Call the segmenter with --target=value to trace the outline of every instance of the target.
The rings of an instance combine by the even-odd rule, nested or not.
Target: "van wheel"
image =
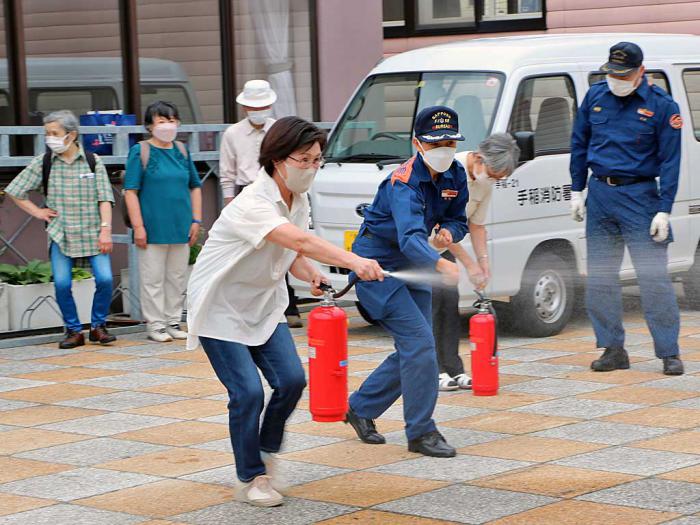
[[[355,303],[358,310],[361,316],[368,324],[372,325],[376,325],[378,323],[373,319],[372,319],[366,310],[361,304],[358,300]]]
[[[520,291],[513,299],[511,305],[511,313],[517,331],[524,335],[532,337],[545,337],[557,334],[563,329],[571,317],[575,300],[575,288],[572,270],[565,260],[559,256],[552,253],[545,253],[536,256],[530,261],[524,273]]]
[[[683,286],[686,299],[690,308],[696,310],[700,310],[700,247],[696,250],[694,263],[683,278]]]

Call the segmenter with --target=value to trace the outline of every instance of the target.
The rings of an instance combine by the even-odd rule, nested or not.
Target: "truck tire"
[[[531,337],[547,337],[559,333],[566,325],[571,317],[575,302],[575,290],[573,270],[569,264],[561,257],[553,253],[543,253],[533,257],[525,269],[519,293],[512,299],[510,311],[513,321],[515,330],[520,334]]]
[[[700,247],[697,248],[695,255],[694,264],[683,277],[683,285],[685,297],[690,308],[696,310],[700,310]]]
[[[373,325],[377,325],[377,322],[373,319],[370,316],[366,310],[361,304],[358,300],[355,303],[358,310],[361,316],[368,324]]]

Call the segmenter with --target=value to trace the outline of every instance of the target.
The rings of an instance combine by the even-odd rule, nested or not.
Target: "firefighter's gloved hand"
[[[579,191],[571,191],[571,199],[570,206],[571,216],[574,221],[581,222],[584,220],[585,214],[585,201],[583,197],[583,192]]]
[[[652,220],[650,228],[650,234],[655,242],[663,242],[668,238],[669,230],[670,214],[665,212],[658,212]]]

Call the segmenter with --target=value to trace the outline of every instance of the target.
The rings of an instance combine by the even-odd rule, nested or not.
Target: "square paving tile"
[[[164,480],[115,491],[110,493],[79,500],[77,504],[108,510],[161,518],[184,513],[220,504],[229,501],[233,498],[233,490],[227,487],[181,480]],[[228,521],[236,514],[227,516]]]
[[[561,397],[607,389],[609,385],[594,382],[578,381],[562,379],[548,378],[507,386],[505,390],[518,392],[522,392]]]
[[[582,367],[571,365],[555,365],[537,362],[533,362],[529,363],[523,363],[501,367],[499,372],[506,374],[511,374],[524,375],[538,377],[555,377],[582,370]]]
[[[652,525],[664,522],[677,514],[637,509],[613,505],[609,505],[580,501],[563,501],[511,516],[492,522],[488,525],[619,525]]]
[[[123,356],[118,356],[102,352],[97,352],[92,351],[88,352],[82,352],[74,354],[47,358],[39,360],[43,363],[64,366],[72,366],[83,367],[87,365],[91,365],[108,362],[125,360]]]
[[[43,372],[37,372],[25,374],[18,376],[28,380],[34,380],[46,382],[60,382],[83,381],[98,378],[106,378],[120,375],[124,372],[111,370],[100,370],[78,367],[67,367],[55,370]]]
[[[203,397],[220,394],[225,394],[226,390],[218,380],[210,379],[191,379],[172,384],[168,384],[138,388],[139,391],[146,392],[177,396],[192,397]]]
[[[96,466],[99,468],[140,473],[166,477],[177,477],[230,464],[233,460],[231,454],[215,451],[202,450],[183,448],[171,448],[166,450],[157,451],[145,454],[103,463]]]
[[[38,359],[48,357],[72,354],[79,353],[75,350],[52,348],[41,346],[25,346],[23,347],[0,349],[0,358],[16,361]]]
[[[102,414],[99,411],[76,408],[44,405],[1,412],[0,413],[0,423],[18,426],[33,426],[63,421],[76,420],[80,418]]]
[[[0,485],[0,492],[8,492],[19,495],[64,501],[70,501],[99,494],[156,481],[159,478],[133,473],[91,468],[80,468],[43,476],[36,477],[10,482]]]
[[[320,525],[378,525],[382,524],[401,525],[454,525],[456,522],[437,520],[382,511],[370,510],[362,510],[316,523]]]
[[[670,431],[669,429],[600,421],[587,421],[559,427],[538,432],[534,436],[566,439],[611,445],[618,445],[662,435]]]
[[[72,466],[63,464],[28,460],[15,457],[0,456],[0,483],[4,483],[21,479],[61,472],[73,468]]]
[[[14,454],[20,452],[47,447],[54,445],[79,441],[87,439],[87,436],[62,432],[57,432],[33,428],[21,428],[14,430],[10,430],[3,432],[0,440],[0,454]]]
[[[292,432],[347,439],[357,439],[357,435],[351,426],[342,422],[326,423],[321,423],[310,421],[302,423],[287,425],[286,430]],[[389,419],[381,419],[376,422],[377,429],[380,433],[384,434],[405,428],[403,422]]]
[[[440,404],[444,404],[475,407],[493,410],[505,410],[532,404],[551,399],[550,396],[512,392],[504,390],[500,390],[497,396],[474,396],[469,394],[440,397]]]
[[[667,389],[694,392],[700,392],[700,377],[689,375],[682,375],[684,376],[670,377],[648,382],[643,386]]]
[[[470,484],[485,487],[537,494],[560,498],[569,498],[639,479],[637,476],[593,470],[575,468],[553,465],[543,465],[528,469],[474,481]]]
[[[485,411],[481,409],[451,405],[445,405],[437,403],[432,417],[436,423],[452,420],[483,413]],[[394,405],[381,415],[381,419],[391,419],[403,422],[404,418],[403,409],[403,405]],[[465,392],[464,395],[472,395]]]
[[[613,447],[593,452],[555,461],[556,463],[568,466],[618,472],[637,475],[650,476],[693,465],[700,463],[700,456],[663,451],[640,449],[624,447]]]
[[[302,485],[295,486],[288,491],[289,495],[303,498],[347,505],[367,507],[444,487],[447,484],[439,481],[419,479],[374,472],[352,472],[334,476]]]
[[[110,512],[66,504],[59,504],[8,516],[0,517],[0,525],[94,525],[129,525],[143,522],[144,518],[123,513]]]
[[[665,473],[658,476],[657,477],[665,479],[680,481],[685,481],[693,483],[700,484],[700,464],[695,466],[689,467]]]
[[[0,383],[0,392],[7,392],[34,387],[46,385],[50,385],[50,382],[44,381],[40,381],[16,378],[3,377]]]
[[[19,401],[4,399],[0,399],[0,412],[1,412],[23,408],[27,408],[32,406],[36,406],[36,403],[32,403],[23,401]]]
[[[352,512],[356,508],[334,504],[294,498],[286,498],[283,506],[271,508],[257,508],[242,502],[230,502],[172,517],[176,521],[196,525],[221,525],[231,521],[231,517],[235,516],[237,524],[264,524],[305,525],[323,522],[324,520]]]
[[[348,441],[327,445],[309,450],[288,453],[280,455],[281,459],[297,461],[303,461],[342,468],[357,469],[364,469],[416,457],[416,454],[410,453],[404,446],[392,445],[370,446],[358,441]]]
[[[149,358],[145,357],[137,359],[129,357],[128,359],[117,361],[113,361],[94,364],[86,366],[90,368],[109,370],[119,370],[133,372],[143,372],[170,366],[175,366],[188,364],[189,362],[184,360],[178,361],[160,359],[153,357]]]
[[[182,377],[175,377],[145,373],[136,372],[134,373],[127,373],[112,377],[106,377],[76,381],[76,383],[91,386],[128,390],[134,390],[140,388],[177,383],[184,380]]]
[[[673,402],[668,404],[667,406],[675,408],[687,408],[691,409],[700,410],[700,396],[696,396],[691,398]]]
[[[116,348],[111,348],[105,351],[105,353],[116,355],[138,357],[149,357],[158,356],[164,354],[168,354],[177,353],[178,348],[171,345],[161,344],[143,344],[126,347]]]
[[[377,507],[379,509],[433,518],[456,521],[467,523],[482,523],[508,515],[524,511],[557,501],[550,497],[463,485],[454,485],[449,487],[383,504]]]
[[[229,430],[227,425],[192,421],[182,421],[184,422],[173,423],[160,426],[127,432],[116,435],[117,438],[157,444],[176,446],[185,446],[208,442],[218,439],[222,439],[229,436]]]
[[[187,362],[187,364],[176,366],[175,367],[171,361],[169,366],[153,370],[152,373],[157,374],[161,374],[171,376],[182,376],[182,378],[199,378],[203,379],[212,378],[216,378],[215,372],[208,362],[202,363],[197,363]]]
[[[626,412],[640,407],[641,405],[584,399],[574,398],[561,398],[517,408],[514,410],[518,411],[542,414],[546,415],[586,419],[605,416],[622,412]]]
[[[62,383],[17,390],[0,394],[3,399],[20,400],[29,402],[44,403],[55,403],[66,400],[75,399],[109,393],[114,391],[111,389]]]
[[[697,484],[684,482],[650,478],[636,481],[607,489],[579,497],[582,500],[636,507],[647,509],[688,514],[700,512],[700,498]]]
[[[684,453],[700,455],[700,431],[687,431],[685,432],[678,432],[667,436],[663,436],[636,443],[635,447]]]
[[[55,504],[55,501],[36,498],[32,498],[23,496],[19,496],[7,493],[0,493],[0,516],[18,513]]]
[[[602,445],[559,439],[525,436],[514,436],[508,438],[481,444],[461,448],[457,451],[463,454],[469,454],[532,462],[544,462],[592,451],[602,448]]]
[[[587,381],[617,384],[632,384],[655,380],[659,378],[661,374],[649,372],[633,370],[617,370],[609,372],[597,372],[590,370],[573,372],[564,376],[567,379]]]
[[[462,482],[526,467],[532,464],[528,462],[506,460],[476,456],[459,455],[454,458],[443,458],[421,457],[373,468],[372,471],[402,476],[452,482]]]
[[[106,394],[63,401],[58,402],[59,405],[110,411],[121,411],[126,410],[164,403],[169,403],[184,399],[183,397],[128,391],[121,391]]]
[[[92,466],[97,464],[165,450],[166,447],[146,443],[108,438],[96,438],[82,441],[33,450],[17,454],[16,457],[48,462],[63,463],[78,466]]]
[[[545,349],[521,347],[515,347],[511,348],[506,348],[499,351],[500,358],[511,360],[526,362],[531,362],[571,355],[569,352],[554,351]]]
[[[607,389],[602,391],[582,394],[578,397],[589,399],[603,400],[646,405],[655,405],[674,402],[675,401],[693,397],[695,394],[688,392],[684,392],[658,388],[652,388],[641,385],[627,385]]]
[[[650,407],[610,416],[604,418],[609,421],[650,426],[655,427],[662,427],[686,429],[700,426],[700,410],[687,409],[683,408],[672,408],[666,406],[662,407]]]
[[[0,376],[4,377],[35,372],[40,372],[60,369],[61,367],[54,365],[30,361],[10,361],[6,363],[0,363]]]
[[[228,423],[228,410],[225,402],[202,399],[187,399],[169,403],[153,405],[129,410],[130,413],[184,419],[196,419],[203,418],[214,415],[225,414]]]
[[[456,448],[477,444],[489,442],[507,437],[509,435],[499,433],[457,428],[452,428],[440,425],[439,429],[449,444]],[[388,443],[407,447],[407,440],[404,430],[387,433],[384,435]]]
[[[450,421],[443,424],[444,426],[456,428],[467,428],[477,430],[513,434],[524,434],[568,424],[578,421],[575,419],[541,415],[537,414],[521,413],[505,411],[501,412],[496,412]]]
[[[163,425],[177,421],[173,419],[113,412],[81,419],[45,425],[41,427],[47,430],[51,430],[80,433],[96,436],[106,436]]]

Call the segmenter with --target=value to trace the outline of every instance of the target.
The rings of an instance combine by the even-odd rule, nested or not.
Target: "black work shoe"
[[[446,458],[454,457],[457,454],[455,448],[449,445],[439,431],[435,430],[425,434],[418,438],[409,441],[408,446],[409,451],[423,454],[427,456]]]
[[[376,431],[374,420],[358,417],[350,408],[346,415],[345,423],[349,423],[355,430],[359,439],[365,443],[370,444],[384,444],[386,441],[384,437]]]
[[[605,372],[606,371],[612,371],[618,369],[630,369],[629,357],[625,349],[621,348],[606,348],[601,357],[591,363],[591,369],[595,371]]]
[[[677,354],[676,356],[664,357],[663,360],[663,373],[666,375],[684,375],[684,366],[681,360]]]

